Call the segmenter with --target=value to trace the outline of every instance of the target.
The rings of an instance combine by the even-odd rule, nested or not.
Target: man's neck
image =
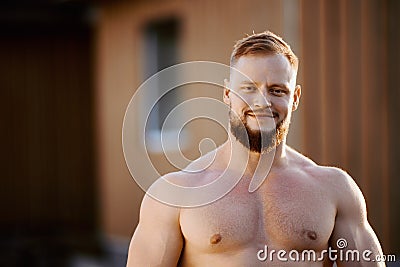
[[[272,167],[280,167],[286,164],[287,160],[286,155],[286,138],[275,148],[265,154],[250,151],[247,147],[243,146],[235,137],[230,134],[228,140],[224,145],[223,143],[222,149],[226,164],[231,170],[235,170],[241,172],[243,172],[243,168],[247,169],[244,172],[249,175],[253,175],[255,172],[259,164],[264,164],[264,161],[272,161],[272,163],[268,164]]]

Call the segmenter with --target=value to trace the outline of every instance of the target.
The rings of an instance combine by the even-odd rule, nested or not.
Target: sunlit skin
[[[192,163],[188,168],[200,166],[209,161],[210,154],[215,155],[215,159],[209,167],[200,173],[189,174],[184,172],[170,173],[162,178],[177,184],[187,186],[194,186],[208,183],[219,176],[228,166],[233,173],[242,171],[240,164],[229,165],[231,152],[235,152],[237,162],[246,162],[244,174],[234,189],[220,199],[205,206],[194,208],[181,208],[165,205],[146,195],[143,200],[140,213],[140,220],[132,239],[130,247],[127,266],[271,266],[332,266],[333,262],[326,257],[321,261],[304,262],[280,261],[276,258],[260,261],[256,254],[267,245],[269,250],[301,251],[314,249],[318,255],[329,246],[337,250],[336,241],[340,238],[345,238],[348,243],[347,248],[362,251],[367,249],[372,251],[371,258],[382,253],[378,240],[367,220],[365,201],[359,188],[348,174],[337,168],[320,166],[286,145],[286,137],[277,145],[271,168],[261,186],[251,194],[248,188],[261,155],[246,148],[229,132],[228,141],[216,149],[213,153],[205,155]],[[296,110],[300,102],[301,88],[296,83],[296,72],[285,56],[277,54],[257,55],[240,57],[234,67],[240,72],[232,71],[230,81],[226,80],[223,100],[239,118],[253,130],[268,131],[274,130],[274,125],[285,120],[290,121],[292,112]],[[337,266],[386,266],[376,262],[338,262]]]
[[[283,55],[267,56],[268,57],[252,56],[246,56],[239,59],[235,66],[238,71],[233,71],[230,82],[226,81],[226,88],[224,96],[224,102],[231,105],[231,110],[239,115],[245,115],[248,110],[246,118],[248,124],[251,128],[256,129],[272,130],[275,125],[271,123],[271,118],[277,123],[287,117],[290,121],[291,112],[296,109],[300,99],[301,91],[300,86],[296,86],[296,72],[293,70],[288,61]],[[263,68],[257,68],[261,65],[267,67],[276,66],[268,72]],[[231,90],[235,91],[232,95]],[[255,64],[248,64],[251,62]]]
[[[296,110],[298,105],[301,94],[301,89],[299,85],[296,86],[296,72],[283,55],[276,55],[263,57],[257,56],[249,56],[241,57],[236,64],[230,76],[231,82],[225,81],[224,102],[231,107],[231,112],[241,119],[251,130],[259,130],[262,132],[268,132],[275,131],[275,126],[284,121],[290,122],[292,111]],[[278,151],[277,157],[281,153],[285,151]],[[259,157],[256,153],[253,157]]]

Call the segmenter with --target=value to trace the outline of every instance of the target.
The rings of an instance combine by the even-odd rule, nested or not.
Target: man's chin
[[[276,133],[276,129],[275,128],[273,129],[261,129],[263,130],[255,129],[247,128],[247,132],[252,135],[270,136],[274,135]]]
[[[276,128],[271,126],[271,124],[265,125],[260,125],[265,127],[259,127],[259,123],[256,128],[251,121],[245,120],[240,120],[234,117],[230,113],[230,128],[231,132],[236,139],[244,146],[248,148],[251,152],[262,153],[269,152],[275,149],[280,143],[283,139],[287,132],[288,128],[282,126],[289,126],[284,123],[279,123]]]

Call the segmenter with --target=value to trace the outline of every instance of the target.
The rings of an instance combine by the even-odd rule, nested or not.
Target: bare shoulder
[[[338,206],[346,207],[352,204],[359,206],[362,206],[365,202],[364,198],[361,191],[359,187],[352,177],[345,171],[341,169],[336,167],[326,166],[318,166],[318,171],[315,172],[321,180],[335,197],[338,203]]]
[[[168,210],[172,207],[178,208],[190,205],[195,205],[192,203],[196,203],[195,195],[188,193],[193,191],[187,190],[184,188],[197,188],[211,183],[220,176],[220,172],[215,169],[209,167],[201,168],[204,163],[196,161],[192,164],[190,168],[166,174],[157,179],[150,187],[147,191],[144,199],[142,205],[145,208],[151,203],[152,210],[163,209]]]
[[[140,213],[140,220],[146,220],[147,217],[151,217],[155,214],[162,217],[165,215],[165,217],[176,217],[175,214],[178,214],[180,211],[179,207],[169,204],[168,197],[171,186],[175,185],[184,186],[188,186],[187,182],[184,178],[186,176],[179,172],[174,172],[166,174],[160,177],[154,182],[151,185],[146,191],[141,204]]]
[[[219,162],[216,157],[217,157],[218,150],[214,150],[206,154],[191,162],[187,167],[182,170],[174,172],[169,173],[161,177],[154,183],[152,187],[160,184],[166,181],[172,184],[180,186],[188,187],[192,187],[201,186],[211,182],[215,179],[219,177],[220,172],[220,166],[218,166]]]
[[[159,218],[178,218],[180,210],[178,207],[173,206],[169,205],[162,201],[156,196],[159,196],[158,191],[166,191],[161,188],[165,186],[163,182],[166,176],[163,176],[156,180],[150,187],[147,191],[143,198],[141,205],[140,212],[140,221],[147,221],[148,219],[152,220],[152,219],[155,214]]]
[[[299,152],[292,148],[288,147],[287,150],[287,154],[290,161],[290,165],[294,166],[306,172],[307,174],[317,178],[322,179],[327,183],[332,182],[340,186],[346,187],[350,187],[354,186],[354,181],[347,172],[339,168],[335,167],[319,165],[310,159]]]
[[[355,206],[359,209],[364,209],[365,201],[360,189],[351,176],[345,171],[337,167],[319,165],[307,157],[289,147],[288,152],[291,161],[293,161],[295,166],[303,170],[307,176],[312,177],[314,181],[320,184],[336,201],[339,207],[345,208]]]

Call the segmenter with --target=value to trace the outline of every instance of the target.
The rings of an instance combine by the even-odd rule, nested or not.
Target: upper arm
[[[183,244],[183,240],[180,229],[179,218],[179,208],[169,206],[154,199],[146,194],[143,199],[140,212],[139,222],[131,241],[128,258],[127,267],[156,266],[176,266],[179,259]]]
[[[365,200],[358,186],[348,174],[340,170],[336,178],[339,185],[338,187],[337,214],[334,229],[331,238],[331,246],[336,250],[343,249],[343,255],[346,255],[346,251],[351,250],[357,250],[360,256],[360,261],[344,260],[343,261],[337,260],[337,266],[385,266],[384,263],[372,262],[365,261],[362,256],[363,252],[367,250],[371,251],[371,253],[368,257],[372,260],[377,255],[382,255],[382,251],[378,240],[374,232],[367,219],[367,212]],[[342,249],[337,243],[339,239],[344,239],[348,244]],[[347,254],[350,259],[352,258],[351,254]]]

